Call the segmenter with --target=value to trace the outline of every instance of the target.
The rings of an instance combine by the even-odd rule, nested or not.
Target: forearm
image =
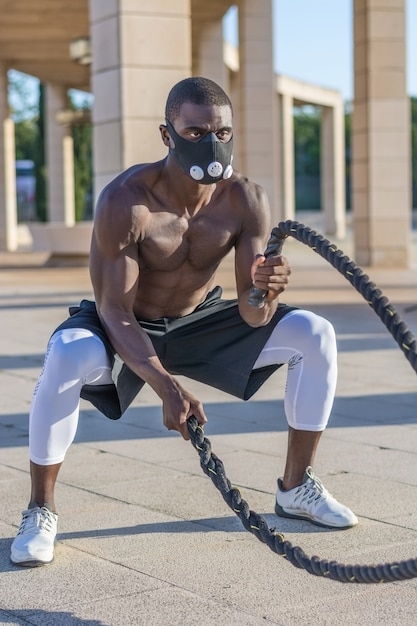
[[[277,309],[279,301],[278,296],[271,300],[266,297],[263,302],[263,306],[259,308],[249,304],[249,298],[251,294],[252,288],[251,288],[243,292],[238,301],[240,315],[248,325],[255,327],[263,326],[269,323]]]
[[[145,332],[140,326],[134,316],[119,311],[105,312],[101,311],[99,316],[114,349],[130,369],[152,387],[161,398],[173,384],[173,377],[163,366],[155,351],[151,341]]]

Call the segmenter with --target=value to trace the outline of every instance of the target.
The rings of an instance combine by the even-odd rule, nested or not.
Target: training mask
[[[176,132],[171,123],[167,119],[166,124],[170,134],[175,144],[175,148],[169,148],[170,153],[174,155],[184,172],[195,181],[201,184],[211,184],[221,180],[230,178],[233,172],[232,161],[233,137],[226,143],[221,142],[213,132],[209,133],[196,143],[183,138]]]

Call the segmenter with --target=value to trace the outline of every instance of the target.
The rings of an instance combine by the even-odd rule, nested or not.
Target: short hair
[[[174,85],[168,95],[165,110],[165,115],[166,119],[172,122],[179,116],[182,104],[186,102],[199,105],[215,105],[219,106],[228,105],[233,111],[230,99],[222,88],[218,84],[211,80],[203,77],[190,77],[181,81]]]

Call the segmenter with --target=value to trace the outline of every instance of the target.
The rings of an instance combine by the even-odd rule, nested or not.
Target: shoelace
[[[311,505],[314,501],[317,503],[323,498],[327,496],[331,496],[322,483],[316,476],[309,478],[306,482],[299,487],[296,493],[295,500],[303,503],[304,501]]]
[[[45,507],[40,507],[38,508],[30,509],[23,514],[21,525],[17,534],[19,535],[29,531],[37,527],[41,530],[46,530],[48,533],[52,528],[53,522],[52,513]]]

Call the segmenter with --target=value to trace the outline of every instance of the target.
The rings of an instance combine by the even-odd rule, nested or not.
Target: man
[[[357,524],[357,517],[329,494],[311,468],[320,436],[326,426],[332,405],[336,381],[336,347],[334,330],[328,321],[312,313],[279,304],[279,297],[288,283],[290,269],[284,256],[262,256],[270,228],[268,203],[264,190],[232,169],[232,104],[223,90],[209,79],[196,77],[183,80],[173,87],[166,102],[166,124],[160,126],[161,138],[169,153],[161,162],[132,166],[104,188],[97,205],[90,257],[90,270],[96,303],[84,301],[71,311],[72,316],[55,331],[49,343],[44,366],[33,399],[30,417],[31,500],[11,549],[11,560],[18,565],[35,566],[52,562],[57,525],[54,488],[60,466],[77,430],[80,396],[88,399],[108,417],[118,419],[146,381],[162,400],[164,425],[188,439],[187,420],[193,414],[202,425],[207,419],[201,402],[175,379],[180,374],[196,379],[247,400],[280,365],[288,363],[285,409],[289,427],[287,458],[283,476],[278,482],[275,508],[278,515],[304,519],[330,528],[348,528]],[[233,247],[235,251],[237,301],[222,301],[220,288],[214,286],[217,266]],[[263,308],[252,307],[247,301],[254,286],[267,292]]]

